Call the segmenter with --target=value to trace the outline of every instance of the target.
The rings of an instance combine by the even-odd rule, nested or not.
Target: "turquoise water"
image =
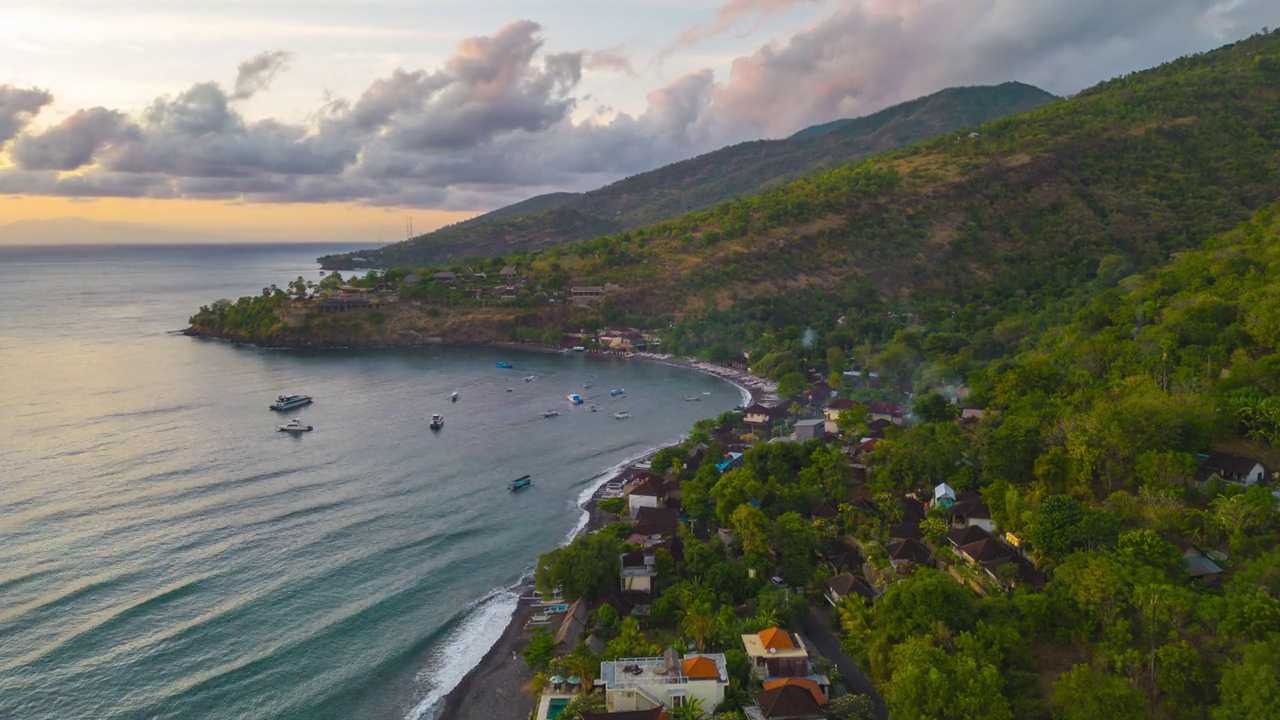
[[[508,588],[530,568],[538,553],[561,543],[579,522],[578,499],[611,467],[680,436],[694,421],[740,404],[738,390],[714,378],[652,363],[478,349],[303,352],[262,351],[170,335],[198,305],[318,273],[312,259],[329,248],[274,246],[258,248],[198,247],[0,249],[0,718],[430,718],[429,707],[461,678],[500,633],[515,604]],[[281,416],[265,409],[277,393],[310,393],[317,402]],[[298,438],[274,430],[294,415],[317,429]],[[570,407],[563,397],[577,390],[603,412]],[[514,495],[504,485],[527,472],[535,486]],[[445,428],[437,434],[425,428],[432,412],[445,413]],[[627,387],[626,399],[609,398],[613,387]],[[702,403],[685,403],[682,397],[705,392]],[[613,420],[620,408],[633,419]],[[581,386],[594,373],[595,388]]]

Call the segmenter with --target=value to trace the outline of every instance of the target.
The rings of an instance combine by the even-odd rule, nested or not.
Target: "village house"
[[[457,276],[455,273],[447,271],[442,271],[434,274],[433,279],[440,282],[452,282],[456,280]]]
[[[839,430],[838,426],[839,414],[845,410],[851,409],[857,405],[856,401],[846,398],[839,398],[827,403],[823,410],[825,422],[825,431],[830,434],[834,435],[838,434]]]
[[[1216,476],[1223,481],[1250,487],[1266,479],[1267,471],[1263,464],[1255,460],[1232,454],[1213,451],[1196,455],[1198,466],[1194,480],[1200,485]]]
[[[590,607],[585,598],[580,598],[571,604],[556,631],[554,638],[557,655],[565,655],[571,653],[583,637],[587,624]]]
[[[895,425],[902,425],[905,417],[905,410],[897,404],[885,401],[877,401],[869,404],[868,407],[871,419],[876,420],[886,420]]]
[[[1190,578],[1206,583],[1214,583],[1226,572],[1206,553],[1193,543],[1178,538],[1166,537],[1165,539],[1177,546],[1182,556],[1184,569]]]
[[[642,473],[627,494],[630,513],[634,518],[641,507],[657,508],[665,506],[670,490],[669,485],[665,479],[652,473]]]
[[[780,408],[770,407],[757,402],[744,409],[743,414],[743,423],[749,427],[767,430],[772,427],[774,419],[786,414]]]
[[[825,433],[825,421],[822,419],[808,419],[797,421],[793,428],[792,439],[799,442],[823,438]]]
[[[762,680],[787,677],[807,677],[811,674],[808,652],[803,642],[798,635],[794,635],[783,629],[775,626],[754,634],[745,634],[741,636],[745,651],[752,664],[756,676]]]
[[[756,706],[743,708],[748,720],[824,720],[826,716],[823,706],[828,702],[826,696],[815,681],[802,678],[786,678],[765,682],[763,691],[756,695]]]
[[[829,604],[834,607],[843,599],[852,595],[861,597],[868,601],[874,599],[876,593],[862,580],[850,572],[844,572],[830,578],[826,581],[824,595]]]
[[[679,511],[673,508],[660,508],[642,507],[634,515],[631,535],[627,537],[627,542],[642,545],[651,545],[653,541],[677,537],[679,522]]]
[[[603,301],[607,295],[620,291],[623,287],[610,283],[600,286],[580,286],[572,287],[570,291],[570,299],[573,304],[582,307],[588,306]]]
[[[410,273],[403,278],[401,282],[406,285],[415,285],[421,282],[421,276],[416,273]]]
[[[668,649],[662,656],[642,658],[622,658],[601,663],[600,679],[595,684],[605,689],[606,709],[610,712],[649,710],[661,707],[672,709],[683,707],[696,698],[703,708],[714,708],[723,702],[729,679],[725,656],[721,654],[689,654],[680,659],[674,649]]]
[[[976,491],[967,491],[958,495],[951,506],[947,508],[952,529],[963,529],[971,527],[978,527],[995,534],[997,527],[991,516],[990,510]]]
[[[933,506],[936,507],[948,508],[955,504],[956,498],[956,492],[950,485],[944,482],[934,487],[934,495]]]
[[[928,565],[931,561],[931,555],[928,549],[916,539],[907,538],[895,541],[886,546],[889,561],[894,570],[903,571],[913,565]]]
[[[517,276],[518,272],[515,266],[510,265],[506,265],[499,271],[498,275],[504,278],[508,278]]]
[[[656,575],[655,564],[655,556],[639,550],[621,554],[621,568],[620,572],[621,588],[623,592],[637,592],[647,594],[652,594],[653,579]]]

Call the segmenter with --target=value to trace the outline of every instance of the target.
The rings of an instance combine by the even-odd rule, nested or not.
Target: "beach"
[[[533,674],[520,655],[529,642],[523,626],[535,610],[531,601],[521,600],[503,634],[477,665],[444,698],[433,720],[524,720],[536,709],[537,699],[531,689]],[[620,357],[675,365],[718,376],[739,388],[744,394],[744,405],[770,398],[776,389],[776,383],[745,371],[698,361],[684,361],[649,353],[631,353]],[[600,511],[597,506],[600,491],[608,479],[603,479],[589,500],[581,506],[589,515],[582,532],[592,532],[617,519],[615,515]],[[531,581],[517,590],[522,597],[527,596],[533,588]],[[636,460],[639,464],[648,461],[647,457]]]

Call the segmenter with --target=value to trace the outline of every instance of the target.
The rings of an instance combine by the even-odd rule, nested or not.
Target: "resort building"
[[[744,647],[756,675],[762,680],[785,677],[807,677],[810,673],[808,652],[800,638],[778,627],[772,627],[758,633],[741,635]]]
[[[674,649],[668,649],[661,657],[627,658],[602,663],[600,677],[596,684],[605,689],[606,707],[610,713],[649,710],[664,707],[669,709],[683,707],[696,698],[704,709],[712,709],[723,702],[729,682],[726,660],[724,654],[688,654],[681,660]]]

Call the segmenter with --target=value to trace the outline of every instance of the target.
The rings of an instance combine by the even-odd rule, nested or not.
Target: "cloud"
[[[769,43],[735,60],[726,78],[702,68],[648,91],[640,111],[599,111],[582,119],[579,107],[601,104],[582,89],[583,78],[593,72],[635,72],[620,49],[551,51],[539,24],[524,19],[459,43],[454,53],[434,69],[400,68],[373,80],[353,99],[327,96],[304,123],[246,118],[241,100],[264,90],[290,59],[286,52],[266,52],[240,63],[233,83],[201,82],[132,113],[99,107],[75,111],[50,128],[31,129],[32,118],[53,100],[47,92],[0,86],[0,145],[9,140],[11,167],[0,169],[0,194],[214,198],[262,202],[345,202],[461,210],[486,209],[550,190],[584,190],[733,142],[790,133],[810,124],[859,115],[950,86],[1021,80],[1064,94],[1105,78],[1210,47],[1275,22],[1274,9],[1254,0],[846,0],[825,17],[780,42]],[[785,0],[736,0],[723,6],[707,32],[785,9]]]
[[[0,85],[0,149],[8,141],[23,131],[39,111],[52,102],[53,96],[47,91],[35,88],[23,89],[8,85]]]
[[[248,98],[260,91],[267,89],[277,73],[284,69],[291,58],[291,54],[283,51],[270,51],[259,54],[239,64],[233,92],[231,98],[236,100]]]
[[[798,5],[810,5],[823,4],[826,0],[731,0],[717,9],[714,20],[707,28],[700,24],[695,24],[684,31],[676,40],[673,47],[664,51],[664,55],[668,54],[678,47],[687,47],[695,45],[702,40],[715,35],[726,33],[742,21],[754,17],[757,26],[765,20]]]

